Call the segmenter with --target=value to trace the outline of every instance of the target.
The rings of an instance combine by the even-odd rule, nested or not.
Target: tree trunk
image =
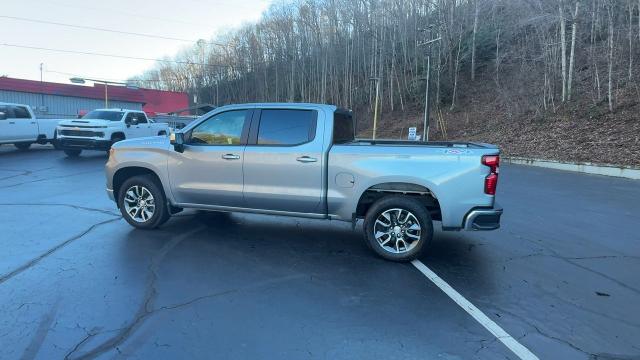
[[[566,47],[566,22],[564,14],[564,2],[561,0],[559,7],[560,20],[561,50],[561,60],[562,82],[562,102],[566,102],[567,77],[567,70]]]
[[[629,0],[629,23],[628,30],[629,52],[629,61],[628,74],[628,78],[631,83],[632,79],[632,74],[633,54],[633,45],[632,47],[633,34],[632,29],[633,23],[632,19],[633,15],[633,5],[632,0]],[[640,7],[639,10],[640,12]]]
[[[568,100],[571,100],[572,92],[572,84],[574,68],[575,50],[576,35],[577,31],[578,23],[578,14],[580,1],[576,1],[575,11],[573,15],[572,26],[572,32],[571,45],[569,65],[569,71],[567,88],[567,92]]]
[[[475,0],[474,3],[474,18],[472,38],[471,61],[471,80],[474,81],[475,79],[475,70],[476,66],[475,62],[476,58],[476,38],[478,22],[478,1],[480,0]]]
[[[613,61],[614,39],[613,12],[613,4],[611,0],[610,0],[607,7],[608,15],[608,36],[609,34],[608,43],[609,48],[608,61],[608,101],[609,111],[613,113],[612,80]]]

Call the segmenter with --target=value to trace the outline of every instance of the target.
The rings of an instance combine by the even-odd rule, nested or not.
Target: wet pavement
[[[126,223],[104,192],[104,152],[87,152],[77,159],[66,159],[64,154],[42,145],[23,153],[7,145],[0,147],[0,359],[163,358],[368,358],[515,359],[519,358],[410,264],[389,263],[378,258],[366,247],[359,227],[354,232],[348,223],[266,216],[185,211],[156,231],[135,230]],[[502,167],[497,199],[505,209],[501,230],[481,233],[445,233],[438,231],[428,253],[420,260],[540,359],[640,359],[640,182],[507,164]]]

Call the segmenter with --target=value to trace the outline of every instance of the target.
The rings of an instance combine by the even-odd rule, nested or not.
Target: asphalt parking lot
[[[104,192],[104,152],[88,152],[73,160],[47,146],[36,146],[25,152],[0,145],[0,359],[161,358],[331,358],[518,359],[514,353],[411,264],[396,264],[379,259],[366,247],[360,231],[346,223],[251,215],[184,212],[156,231],[135,230],[126,223]],[[505,210],[500,231],[481,233],[437,233],[427,255],[420,260],[539,359],[640,359],[640,182],[513,165],[502,166],[497,198]]]

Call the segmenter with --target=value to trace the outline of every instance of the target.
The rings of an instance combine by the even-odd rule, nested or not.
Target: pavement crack
[[[98,227],[113,222],[117,221],[121,219],[121,217],[116,218],[103,221],[98,223],[91,226],[87,229],[80,233],[66,240],[51,248],[42,254],[8,273],[0,276],[0,284],[1,284],[15,276],[32,267],[48,256],[59,250],[72,242],[77,240],[83,237]]]
[[[28,176],[36,172],[44,171],[56,168],[54,167],[49,167],[45,168],[34,170],[11,169],[4,168],[0,168],[0,171],[18,172],[18,174],[8,176],[0,178],[0,181],[9,179],[22,176]]]
[[[577,262],[576,260],[588,259],[589,257],[578,258],[572,257],[566,257],[551,248],[544,245],[537,241],[528,238],[510,231],[509,233],[518,238],[542,247],[542,248],[548,252],[547,254],[542,252],[526,255],[521,257],[511,258],[507,261],[534,256],[546,256],[556,258],[574,266],[602,277],[617,284],[622,287],[631,291],[637,294],[640,294],[640,289],[627,284],[611,276],[599,271],[590,268]],[[595,258],[603,258],[603,256],[596,256]],[[634,256],[627,256],[625,257],[635,258]],[[624,257],[626,255],[621,255],[618,257]]]
[[[90,171],[85,171],[67,175],[55,176],[51,176],[46,178],[27,181],[21,182],[14,184],[4,186],[0,186],[0,189],[4,189],[16,187],[23,185],[32,183],[48,181],[58,179],[71,177],[88,174],[90,173],[103,172],[103,170],[92,170]]]
[[[115,348],[129,338],[130,335],[134,333],[135,329],[143,323],[148,316],[154,313],[153,303],[157,295],[156,284],[158,277],[158,270],[161,263],[169,252],[185,239],[204,228],[203,226],[182,235],[174,238],[163,246],[152,258],[148,270],[148,280],[144,297],[138,310],[131,321],[114,335],[94,347],[83,354],[73,359],[92,359],[110,350]],[[87,340],[87,336],[75,345],[64,359],[72,359],[72,357],[82,346]]]
[[[68,207],[80,210],[88,211],[93,212],[97,212],[113,216],[121,216],[120,213],[102,209],[87,207],[78,205],[63,203],[0,203],[0,206],[53,206]]]
[[[556,336],[554,336],[542,330],[535,324],[531,321],[521,316],[509,311],[502,309],[497,309],[501,312],[521,321],[527,325],[535,330],[539,335],[544,337],[564,344],[568,346],[577,351],[592,357],[596,355],[587,351],[580,347],[569,341]]]

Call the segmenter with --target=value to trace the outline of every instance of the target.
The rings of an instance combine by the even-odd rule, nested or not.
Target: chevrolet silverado
[[[418,142],[383,140],[356,140],[351,112],[330,105],[269,103],[232,105],[218,108],[194,121],[170,137],[152,137],[121,141],[113,145],[106,167],[107,193],[116,203],[127,222],[136,228],[149,229],[158,227],[184,208],[229,212],[246,212],[348,221],[355,225],[358,219],[364,219],[365,242],[379,255],[389,260],[402,261],[412,260],[424,252],[433,235],[433,221],[440,221],[443,230],[493,230],[499,227],[502,210],[495,202],[499,162],[499,148],[488,144],[453,142]]]

